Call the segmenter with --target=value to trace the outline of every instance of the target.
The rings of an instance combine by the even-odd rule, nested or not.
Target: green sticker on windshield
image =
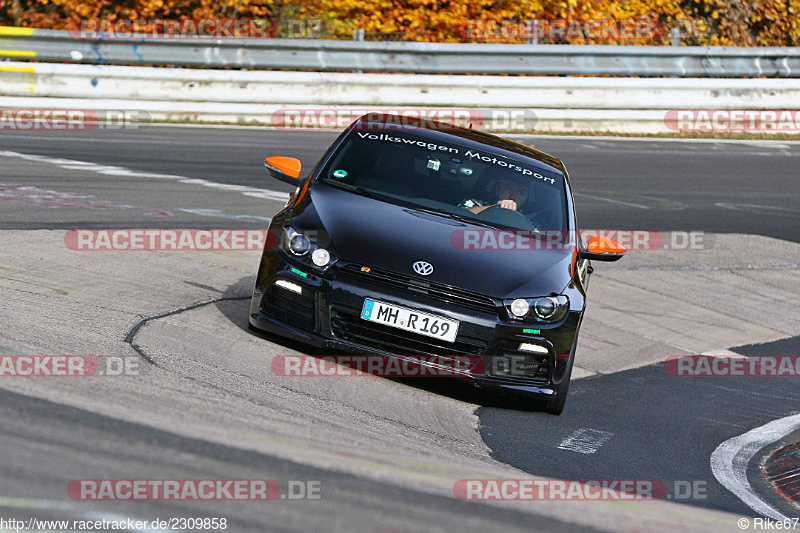
[[[343,178],[347,176],[347,171],[340,169],[336,170],[335,170],[332,175],[337,178]]]

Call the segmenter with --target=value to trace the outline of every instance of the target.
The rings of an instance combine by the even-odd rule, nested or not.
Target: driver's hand
[[[503,208],[509,209],[515,211],[517,210],[517,206],[516,202],[512,200],[507,199],[505,200],[501,200],[495,205],[497,205]]]

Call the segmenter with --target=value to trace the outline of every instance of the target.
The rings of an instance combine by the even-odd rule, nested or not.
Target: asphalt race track
[[[565,160],[576,193],[582,227],[670,230],[757,234],[798,242],[800,237],[800,191],[797,186],[796,162],[800,152],[800,144],[649,141],[645,142],[559,138],[534,139],[510,136]],[[243,128],[193,128],[151,127],[138,130],[94,130],[70,134],[53,132],[0,133],[3,150],[117,166],[133,170],[190,177],[231,184],[289,192],[292,187],[265,177],[262,157],[287,154],[300,159],[308,171],[338,134],[322,132],[283,131]],[[41,223],[41,214],[34,211],[23,217],[2,217],[4,229],[34,229],[59,227],[57,222]],[[270,217],[272,206],[247,202],[232,213]],[[214,199],[198,191],[180,191],[181,205],[208,202]],[[124,218],[122,213],[106,213],[102,220],[105,228],[139,221],[137,217]],[[141,190],[136,193],[137,202],[150,206],[161,205],[157,190]],[[70,184],[75,191],[96,190],[97,182],[79,183]],[[241,222],[227,222],[218,218],[213,227],[240,226]],[[209,221],[195,216],[187,222],[206,227]],[[62,227],[70,227],[76,220],[61,219]],[[47,176],[41,176],[41,184],[53,183]]]
[[[238,128],[152,126],[138,129],[73,132],[0,132],[0,354],[87,354],[136,361],[137,375],[75,379],[0,377],[0,516],[28,519],[227,517],[230,531],[475,531],[661,530],[738,531],[737,519],[758,514],[722,484],[710,465],[712,454],[724,442],[800,411],[799,378],[679,378],[666,373],[662,362],[673,354],[800,355],[800,190],[797,171],[800,142],[700,142],[511,136],[564,160],[570,172],[581,227],[652,231],[702,234],[704,248],[631,252],[617,264],[596,264],[576,362],[577,372],[563,416],[519,410],[513,402],[447,379],[303,378],[277,377],[269,368],[273,356],[313,352],[308,347],[247,332],[246,313],[258,262],[258,252],[78,252],[64,247],[64,230],[130,228],[263,229],[292,187],[265,177],[264,156],[295,155],[308,172],[337,133]],[[65,488],[74,479],[276,479],[284,496],[292,480],[319,481],[322,498],[257,502],[89,502],[70,499]],[[475,502],[452,497],[455,479],[527,478],[661,480],[668,493],[660,502]],[[759,461],[767,452],[800,438],[797,432],[780,435],[745,464],[745,476],[760,499],[784,517],[800,517],[800,508],[780,499],[760,477]]]

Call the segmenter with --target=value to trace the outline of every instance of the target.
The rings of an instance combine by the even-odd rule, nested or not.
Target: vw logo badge
[[[412,267],[416,273],[423,276],[427,276],[433,273],[434,268],[430,263],[423,261],[418,261],[413,263]]]

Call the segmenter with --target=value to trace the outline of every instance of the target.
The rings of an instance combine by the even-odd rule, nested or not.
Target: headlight
[[[552,298],[540,298],[534,301],[534,312],[537,317],[543,319],[550,319],[555,313],[558,308],[558,303]]]
[[[328,265],[330,261],[330,253],[323,248],[316,248],[312,254],[312,261],[315,265],[320,267],[324,267]]]
[[[304,264],[324,270],[335,262],[337,258],[327,250],[315,244],[307,237],[293,228],[288,226],[284,228],[283,250],[300,262]]]
[[[308,253],[310,246],[310,242],[303,234],[296,233],[290,237],[288,243],[288,248],[291,253],[298,256],[302,256]]]
[[[564,295],[536,298],[520,298],[512,300],[506,300],[505,303],[510,318],[516,320],[523,320],[548,323],[552,323],[560,321],[566,314],[569,308],[569,299]]]
[[[521,318],[528,314],[530,309],[530,305],[528,301],[524,299],[515,299],[511,304],[510,308],[513,315],[517,317]]]

